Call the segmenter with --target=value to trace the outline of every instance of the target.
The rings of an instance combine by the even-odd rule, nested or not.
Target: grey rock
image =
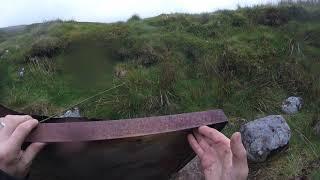
[[[61,118],[72,117],[76,117],[77,118],[82,117],[80,113],[80,112],[79,108],[76,107],[72,109],[67,111],[61,116],[59,117]]]
[[[5,53],[9,53],[9,50],[5,50]]]
[[[120,78],[122,78],[126,76],[127,72],[127,70],[119,68],[116,68],[116,72],[115,72],[117,77]]]
[[[265,161],[271,152],[278,149],[282,148],[288,144],[291,136],[291,132],[290,128],[283,117],[280,115],[271,115],[266,117],[260,118],[242,125],[240,129],[240,132],[242,136],[242,140],[247,152],[249,160],[256,162],[261,162]]]
[[[302,107],[303,103],[303,99],[300,97],[296,97],[292,96],[283,101],[282,106],[282,111],[286,113],[287,114],[294,114],[298,112]]]
[[[204,175],[201,170],[200,158],[196,157],[192,160],[184,167],[177,173],[174,175],[173,176],[170,180],[205,180]]]
[[[18,72],[18,74],[19,78],[23,78],[25,73],[25,68],[21,68]]]
[[[120,78],[125,77],[127,73],[127,71],[125,70],[120,70],[116,72],[116,76]]]

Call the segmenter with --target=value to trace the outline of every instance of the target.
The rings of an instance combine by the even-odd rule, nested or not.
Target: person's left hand
[[[23,116],[9,115],[3,118],[0,118],[0,169],[6,173],[14,177],[21,178],[25,177],[28,173],[33,160],[35,157],[45,145],[44,143],[33,143],[28,146],[26,150],[22,150],[21,147],[29,133],[38,125],[38,121],[29,116]]]

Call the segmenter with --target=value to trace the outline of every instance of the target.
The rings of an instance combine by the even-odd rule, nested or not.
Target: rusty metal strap
[[[90,141],[114,139],[142,136],[177,131],[195,128],[204,125],[210,125],[227,122],[227,118],[222,110],[208,110],[210,111],[197,112],[163,116],[140,118],[133,119],[111,120],[99,121],[77,122],[51,123],[44,123],[39,125],[30,135],[27,139],[27,142],[69,142]]]

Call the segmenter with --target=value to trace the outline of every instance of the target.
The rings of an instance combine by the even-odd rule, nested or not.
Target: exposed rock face
[[[79,108],[76,107],[72,109],[65,112],[64,115],[60,116],[60,118],[73,117],[77,117],[75,118],[81,117]]]
[[[294,96],[287,98],[284,102],[283,100],[282,107],[282,111],[286,113],[287,114],[293,114],[298,112],[302,107],[303,103],[303,99],[300,97],[295,97]]]
[[[196,157],[192,160],[183,168],[176,174],[170,179],[172,180],[204,180],[204,176],[201,170],[200,158]]]
[[[271,115],[266,117],[255,120],[241,126],[240,131],[242,136],[242,140],[245,147],[247,151],[249,160],[256,162],[262,162],[266,160],[269,154],[273,151],[286,146],[289,142],[291,135],[291,131],[289,127],[284,118],[280,115]]]

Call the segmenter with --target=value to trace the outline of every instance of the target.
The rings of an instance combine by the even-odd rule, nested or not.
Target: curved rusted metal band
[[[27,142],[53,142],[90,141],[114,139],[143,136],[176,131],[194,128],[205,125],[210,125],[227,122],[227,118],[222,110],[208,110],[210,111],[197,112],[163,116],[141,118],[131,119],[99,121],[81,122],[50,123],[44,123],[39,125],[30,135],[27,139]]]

